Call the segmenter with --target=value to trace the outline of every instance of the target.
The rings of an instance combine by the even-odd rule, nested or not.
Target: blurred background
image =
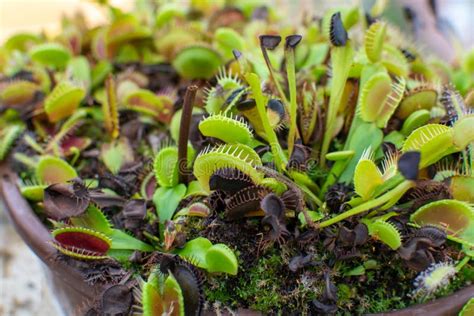
[[[50,316],[61,315],[49,291],[42,264],[24,244],[9,225],[0,200],[0,315],[46,315]],[[391,0],[389,6],[392,10],[387,13],[393,21],[398,21],[403,31],[410,32],[426,47],[448,61],[453,59],[455,45],[470,49],[474,48],[474,0]],[[97,25],[105,22],[108,14],[94,2],[86,0],[0,0],[0,44],[16,32],[24,31],[41,32],[54,35],[60,32],[61,19],[62,15],[72,15],[78,10],[83,12],[89,25]],[[305,12],[324,12],[327,8],[358,4],[369,7],[374,0],[299,0],[267,0],[268,4],[284,9],[281,14],[287,11],[293,22]],[[136,2],[132,0],[109,0],[108,2],[125,10],[130,9]],[[412,13],[416,13],[414,18],[407,22],[403,16],[408,13],[404,6],[411,6]],[[446,38],[453,35],[458,39],[454,44]],[[188,1],[179,1],[186,5]]]

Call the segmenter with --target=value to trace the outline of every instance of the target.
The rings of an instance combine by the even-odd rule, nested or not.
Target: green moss
[[[210,280],[205,289],[207,300],[212,303],[219,302],[224,305],[233,308],[241,307],[259,311],[286,314],[291,311],[298,310],[304,314],[308,313],[309,302],[314,299],[319,291],[316,288],[316,284],[306,284],[300,280],[305,277],[301,275],[294,274],[287,269],[287,264],[282,256],[275,251],[274,251],[262,257],[245,271],[239,271],[237,278],[227,277],[216,277]]]

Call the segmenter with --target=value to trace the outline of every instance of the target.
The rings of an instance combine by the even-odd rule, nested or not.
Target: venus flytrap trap
[[[231,7],[220,1],[191,1],[190,6],[137,2],[137,8],[126,13],[108,4],[110,23],[89,30],[80,17],[64,19],[64,32],[53,39],[28,33],[11,37],[0,49],[0,126],[0,160],[18,173],[20,190],[51,233],[51,243],[58,251],[58,259],[78,270],[89,284],[105,288],[90,308],[90,314],[201,315],[210,310],[247,308],[267,314],[357,314],[385,312],[449,294],[472,282],[474,237],[473,122],[473,82],[470,78],[472,53],[459,61],[460,69],[428,58],[384,17],[386,3],[377,0],[368,13],[357,7],[329,10],[320,20],[308,15],[300,26],[280,26],[275,9],[260,3],[234,2]]]

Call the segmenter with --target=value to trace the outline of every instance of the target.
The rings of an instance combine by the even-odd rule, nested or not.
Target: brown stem
[[[197,90],[197,85],[192,85],[187,87],[186,93],[184,99],[182,110],[180,130],[179,134],[178,151],[178,162],[179,182],[187,184],[189,171],[187,167],[187,146],[188,142],[190,125],[192,116],[192,111],[195,97]]]

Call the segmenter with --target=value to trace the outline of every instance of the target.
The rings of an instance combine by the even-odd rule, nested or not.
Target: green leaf
[[[413,151],[420,151],[421,155],[420,168],[424,168],[434,163],[443,157],[454,152],[458,151],[453,144],[453,129],[447,126],[439,124],[427,124],[413,131],[407,138],[402,148],[402,152]]]
[[[159,185],[163,187],[172,187],[178,185],[178,148],[174,146],[169,147],[165,147],[160,150],[156,156],[154,162],[154,170],[156,179]]]
[[[387,222],[381,220],[377,220],[373,221],[368,220],[363,222],[368,226],[369,235],[383,242],[393,250],[398,249],[401,245],[401,236],[399,232],[395,226]]]
[[[339,181],[342,182],[349,183],[352,181],[355,168],[365,149],[370,147],[375,151],[378,149],[382,142],[383,138],[383,134],[382,130],[377,127],[374,123],[369,123],[363,122],[359,124],[350,141],[349,147],[346,149],[355,151],[355,153],[348,165],[341,175]]]
[[[206,238],[202,237],[198,237],[186,243],[184,247],[176,251],[179,256],[184,258],[188,261],[200,268],[208,269],[206,258],[206,254],[208,250],[212,247],[212,243]]]
[[[364,275],[365,273],[365,269],[363,265],[360,265],[345,273],[344,272],[344,276],[357,276]]]
[[[440,200],[438,201],[432,202],[423,206],[410,216],[410,220],[419,225],[434,225],[442,228],[446,230],[448,234],[465,240],[474,246],[474,210],[468,203],[455,200]]]
[[[91,83],[91,71],[89,63],[86,57],[82,56],[78,56],[80,57],[75,57],[70,60],[67,66],[66,71],[66,77],[73,82],[77,84],[85,90],[85,91],[89,91]]]
[[[155,250],[153,247],[137,239],[118,229],[113,229],[109,236],[112,240],[111,249],[134,250],[144,251],[147,252]]]
[[[188,185],[187,192],[186,190],[186,195],[183,197],[185,198],[193,196],[207,196],[208,194],[202,187],[199,182],[200,181],[194,180],[196,181],[191,181]]]
[[[365,200],[370,199],[374,194],[377,187],[383,183],[383,178],[382,174],[378,168],[375,164],[372,159],[372,154],[369,148],[362,156],[357,165],[354,174],[354,184],[355,192]]]
[[[114,141],[111,143],[104,143],[101,148],[101,158],[103,162],[106,166],[113,174],[117,174],[120,170],[125,164],[129,163],[134,162],[133,151],[127,138],[121,138],[121,139]]]
[[[324,214],[320,213],[322,212],[312,211],[307,211],[307,213],[312,221],[315,222],[319,221],[320,219],[324,218]],[[300,222],[302,227],[304,227],[307,225],[306,220],[302,211],[298,215],[298,219]]]
[[[153,196],[153,201],[156,207],[160,223],[164,224],[166,220],[171,220],[172,217],[179,203],[186,193],[186,186],[183,184],[179,184],[173,187],[161,187],[156,190]]]
[[[45,43],[34,46],[29,53],[32,60],[41,64],[58,68],[62,68],[66,65],[69,60],[71,56],[70,52],[63,45],[56,43]]]
[[[70,180],[77,177],[77,173],[74,168],[65,161],[59,158],[51,156],[43,156],[38,163],[36,169],[36,175],[38,180],[42,183],[50,184],[59,183],[65,183]]]
[[[177,53],[173,61],[173,65],[177,72],[183,77],[189,79],[198,79],[196,78],[208,79],[214,75],[222,64],[222,58],[218,52],[211,48],[204,46],[199,46],[188,46]]]
[[[85,213],[78,217],[71,218],[71,221],[74,226],[79,226],[95,230],[108,235],[112,234],[113,230],[109,221],[105,216],[101,210],[95,206],[91,205],[87,209]]]
[[[206,254],[207,271],[212,272],[222,272],[233,275],[236,275],[238,271],[238,262],[236,257],[233,251],[229,247],[224,244],[216,244],[209,248]]]

